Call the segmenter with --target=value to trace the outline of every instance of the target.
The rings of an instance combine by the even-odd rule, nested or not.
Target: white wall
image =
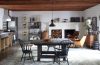
[[[49,25],[52,18],[60,18],[60,22],[62,22],[62,19],[68,19],[68,23],[70,21],[70,17],[82,17],[83,16],[83,11],[54,11],[52,12],[52,11],[13,11],[11,13],[12,16],[19,17],[19,20],[18,21],[19,21],[19,23],[21,23],[21,20],[20,19],[21,19],[21,17],[26,16],[28,17],[40,16],[40,20],[42,23],[41,29],[42,31],[47,30],[49,24]],[[77,26],[77,23],[75,23],[72,25],[70,27],[72,28],[73,26],[74,25],[75,28],[77,28],[78,31],[80,27]],[[62,24],[63,27],[62,28],[66,28],[70,26],[66,26],[66,25],[69,25],[66,23],[66,25],[65,24]],[[56,25],[61,28],[59,24]],[[49,30],[49,34],[51,29]],[[53,14],[53,15],[52,15]],[[53,16],[53,17],[52,17]]]
[[[41,22],[48,22],[49,23],[52,18],[61,18],[60,19],[60,20],[64,19],[68,19],[69,22],[71,16],[72,17],[77,16],[75,17],[81,16],[79,17],[83,16],[83,12],[81,11],[54,11],[53,13],[53,17],[52,16],[52,11],[12,11],[11,15],[14,16],[20,17],[21,16],[26,16],[24,15],[31,17],[39,15],[41,19],[40,18]],[[44,28],[43,26],[42,29]],[[20,21],[19,20],[19,22],[20,22]]]
[[[86,19],[88,17],[97,17],[97,25],[99,28],[99,32],[100,30],[100,4],[98,5],[97,5],[88,9],[84,11]],[[100,33],[99,35],[99,43],[100,41]]]
[[[4,10],[3,8],[0,8],[0,30],[3,30],[3,22]]]
[[[97,5],[88,9],[84,11],[85,17],[85,18],[90,17],[97,17],[97,18],[98,23],[97,21],[99,27],[100,24],[99,21],[100,21],[99,19],[100,13],[100,4],[98,5]]]

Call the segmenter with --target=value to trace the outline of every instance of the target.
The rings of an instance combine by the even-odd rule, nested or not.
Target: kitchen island
[[[0,51],[4,50],[8,47],[11,47],[12,46],[13,34],[10,32],[3,32],[1,33],[0,34]]]

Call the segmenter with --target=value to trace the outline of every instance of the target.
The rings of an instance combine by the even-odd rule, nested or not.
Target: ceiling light
[[[52,16],[51,22],[49,26],[51,27],[55,26],[53,18],[53,14],[54,8],[53,9],[54,1],[52,0],[52,14],[51,12]]]
[[[11,18],[9,14],[10,14],[8,9],[8,11],[7,15],[8,13],[6,21],[11,21]]]

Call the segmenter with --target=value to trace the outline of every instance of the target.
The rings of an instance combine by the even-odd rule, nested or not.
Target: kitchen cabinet
[[[4,50],[8,47],[12,46],[12,43],[13,37],[12,33],[6,33],[4,34],[0,34],[0,51]]]

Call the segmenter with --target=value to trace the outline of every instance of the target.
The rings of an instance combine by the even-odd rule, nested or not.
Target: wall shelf
[[[40,39],[41,37],[40,30],[41,32],[41,24],[39,15],[37,19],[37,16],[35,17],[36,16],[30,18],[29,27],[29,40]]]

